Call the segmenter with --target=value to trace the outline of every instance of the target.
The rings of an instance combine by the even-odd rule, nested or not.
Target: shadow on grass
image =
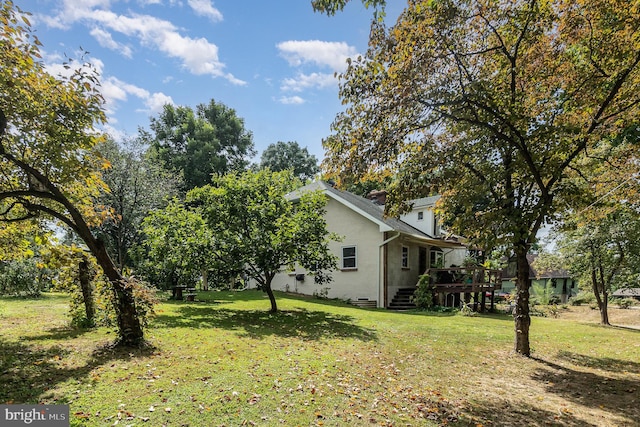
[[[30,341],[53,340],[63,340],[76,338],[81,336],[92,331],[92,329],[88,328],[59,327],[46,330],[43,334],[39,335],[23,337],[20,339],[23,341]]]
[[[617,325],[613,324],[609,325],[604,325],[600,323],[582,323],[585,325],[589,326],[593,328],[608,329],[615,329],[627,331],[636,333],[640,333],[640,329],[632,327],[621,325]]]
[[[8,342],[0,339],[0,403],[39,403],[48,390],[53,389],[58,384],[71,379],[82,381],[86,380],[93,369],[114,360],[120,360],[148,356],[154,352],[153,348],[129,349],[106,347],[101,347],[95,350],[86,364],[75,367],[69,367],[65,361],[73,353],[68,349],[58,346],[44,348],[37,346],[27,345],[21,342]],[[46,403],[65,403],[65,401],[50,402]]]
[[[625,371],[637,374],[640,374],[640,363],[636,362],[603,357],[603,358],[594,357],[565,351],[558,351],[558,358],[571,362],[573,364],[590,368],[602,369],[611,372],[625,372]]]
[[[533,379],[544,384],[547,392],[558,395],[568,400],[590,408],[600,408],[613,414],[627,418],[633,423],[640,419],[640,407],[638,403],[638,396],[640,392],[640,380],[636,378],[613,378],[591,372],[574,370],[542,359],[533,358],[541,364],[541,368],[533,375]],[[585,362],[598,366],[607,366],[611,368],[615,365],[607,358],[600,359],[587,357],[580,355],[576,355],[579,364]],[[622,362],[618,361],[618,366],[622,366]]]
[[[301,309],[272,313],[262,310],[232,310],[225,308],[216,308],[203,305],[185,305],[177,309],[177,315],[159,315],[155,317],[152,326],[154,328],[169,328],[173,327],[196,328],[219,328],[238,332],[238,336],[243,336],[260,339],[275,335],[285,337],[296,337],[304,339],[315,340],[326,338],[353,338],[364,341],[377,340],[376,331],[355,325],[351,316],[333,314],[320,311],[312,311]]]
[[[471,411],[463,411],[460,425],[474,426],[488,425],[496,427],[511,427],[516,426],[539,427],[555,426],[578,427],[596,427],[598,424],[592,424],[576,418],[570,412],[555,411],[551,411],[537,407],[529,402],[521,401],[515,404],[504,401],[493,401],[484,401],[473,403]]]

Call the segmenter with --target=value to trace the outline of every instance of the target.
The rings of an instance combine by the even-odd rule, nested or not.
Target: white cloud
[[[108,114],[112,114],[117,108],[117,103],[127,101],[130,95],[140,99],[144,104],[146,108],[138,110],[152,113],[156,113],[160,112],[165,104],[172,104],[174,103],[171,97],[161,92],[151,93],[145,89],[139,87],[135,85],[121,81],[115,77],[110,77],[102,82],[101,92],[105,100],[105,107]]]
[[[352,58],[358,55],[357,49],[343,42],[328,42],[317,40],[310,40],[308,41],[285,41],[276,45],[281,54],[291,66],[298,67],[304,64],[312,64],[323,67],[328,67],[334,71],[342,71],[346,69],[346,62],[347,58]]]
[[[109,49],[122,53],[125,57],[132,58],[132,52],[131,48],[127,46],[117,42],[113,39],[110,33],[99,28],[93,28],[90,33],[98,42],[102,46]]]
[[[325,88],[333,86],[337,84],[337,80],[333,74],[321,73],[313,73],[311,74],[299,74],[294,78],[288,78],[284,80],[281,86],[281,90],[299,92],[309,88]]]
[[[150,96],[145,102],[150,112],[156,114],[161,112],[166,104],[174,104],[172,97],[160,92],[159,93],[155,93]]]
[[[247,83],[224,71],[225,65],[219,61],[217,46],[203,38],[196,39],[181,35],[178,29],[171,22],[148,15],[132,14],[126,16],[117,14],[107,9],[109,5],[109,0],[94,0],[79,2],[75,0],[65,0],[64,7],[53,20],[61,25],[79,22],[83,22],[93,26],[99,25],[105,28],[96,32],[96,34],[103,35],[107,33],[107,29],[131,37],[137,38],[142,45],[157,49],[172,58],[179,60],[184,68],[193,74],[199,75],[208,74],[214,77],[223,77],[233,84],[242,85]]]
[[[188,0],[188,4],[194,11],[197,15],[204,16],[208,18],[213,22],[219,22],[223,20],[223,16],[221,12],[213,6],[210,0]]]
[[[288,105],[299,105],[305,103],[304,99],[298,96],[292,96],[290,97],[281,97],[279,100],[280,103]]]

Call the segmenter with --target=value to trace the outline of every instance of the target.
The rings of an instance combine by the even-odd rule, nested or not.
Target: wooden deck
[[[488,269],[480,267],[450,267],[448,268],[430,268],[426,270],[424,274],[430,276],[436,296],[439,300],[440,305],[453,306],[459,306],[462,302],[469,303],[473,294],[473,308],[477,311],[485,311],[487,299],[489,299],[491,309],[493,309],[495,304],[494,295],[495,291],[501,289],[501,270]]]

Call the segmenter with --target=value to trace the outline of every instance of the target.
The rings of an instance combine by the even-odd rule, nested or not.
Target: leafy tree
[[[387,205],[389,214],[401,212],[407,199],[440,192],[439,212],[450,224],[453,232],[465,235],[487,249],[503,245],[514,252],[517,262],[517,290],[515,314],[515,351],[529,356],[529,268],[526,255],[542,225],[552,221],[580,192],[568,177],[579,174],[582,160],[603,141],[630,125],[640,112],[640,92],[638,88],[640,53],[636,47],[640,24],[640,12],[626,1],[573,0],[496,2],[488,0],[412,0],[392,28],[379,21],[373,21],[369,49],[365,57],[353,60],[342,78],[340,95],[347,108],[333,123],[335,134],[324,141],[328,152],[325,167],[357,177],[389,170],[397,174]],[[326,2],[340,5],[345,1]]]
[[[236,116],[236,111],[212,99],[208,104],[199,104],[194,112],[190,107],[165,105],[162,113],[151,121],[151,128],[153,132],[153,148],[157,153],[159,159],[167,170],[180,175],[184,180],[184,191],[210,183],[213,175],[244,170],[248,165],[248,158],[254,154],[252,134],[244,128],[244,120]]]
[[[233,258],[241,263],[249,277],[253,278],[268,295],[271,303],[271,312],[277,312],[277,305],[271,286],[272,281],[276,274],[286,268],[292,268],[297,264],[313,272],[316,283],[327,283],[330,279],[329,273],[335,266],[335,257],[329,252],[328,243],[333,236],[328,233],[323,216],[326,201],[322,193],[308,192],[300,195],[298,200],[291,200],[285,196],[295,189],[297,184],[290,170],[279,172],[262,170],[257,172],[248,171],[242,174],[229,174],[215,179],[213,185],[193,190],[187,195],[187,202],[201,206],[205,219],[211,228],[216,243],[222,253],[233,250]]]
[[[159,209],[152,212],[143,220],[143,230],[145,235],[144,252],[141,256],[140,267],[141,271],[152,282],[166,289],[176,286],[194,286],[201,274],[210,270],[219,271],[223,269],[220,265],[224,265],[224,270],[232,272],[235,260],[229,257],[225,258],[220,256],[215,243],[214,236],[198,209],[186,207],[183,203],[175,199],[164,209]]]
[[[93,236],[90,227],[98,223],[101,215],[94,208],[93,199],[104,186],[100,178],[101,160],[95,151],[95,145],[100,139],[93,125],[104,120],[103,101],[98,89],[97,75],[87,65],[77,70],[69,77],[54,77],[46,72],[39,60],[39,42],[32,33],[27,17],[11,2],[4,2],[0,7],[0,57],[3,65],[0,69],[0,203],[2,207],[0,221],[15,222],[42,217],[58,220],[73,230],[84,241],[111,282],[116,302],[120,343],[124,345],[138,345],[143,339],[143,332],[137,313],[132,288],[128,286],[110,258],[103,243]]]
[[[142,137],[117,143],[112,139],[108,139],[96,148],[109,163],[109,168],[103,171],[103,179],[109,190],[102,192],[97,202],[111,213],[102,223],[95,228],[96,235],[104,241],[108,251],[120,268],[132,267],[131,250],[142,242],[142,221],[152,210],[166,206],[169,199],[177,194],[179,180],[169,175],[146,151],[147,145]]]
[[[569,270],[582,287],[591,289],[596,299],[600,312],[601,323],[609,326],[608,301],[612,291],[629,286],[640,278],[640,215],[636,209],[630,209],[629,206],[619,205],[615,210],[596,220],[581,215],[569,224],[565,224],[556,241],[556,249],[559,254],[554,262]],[[550,257],[552,262],[547,261],[553,267],[554,257]]]
[[[285,142],[280,141],[275,144],[269,145],[262,154],[260,165],[261,168],[268,168],[273,171],[280,171],[292,169],[295,176],[303,181],[313,178],[319,171],[317,158],[313,155],[309,154],[307,148],[301,148],[296,141]]]
[[[49,270],[44,265],[42,255],[50,245],[50,232],[44,231],[37,221],[24,221],[13,223],[0,222],[0,295],[14,295],[39,296],[42,291],[48,289],[50,282]]]

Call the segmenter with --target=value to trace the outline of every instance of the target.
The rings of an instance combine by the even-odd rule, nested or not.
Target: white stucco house
[[[327,285],[318,286],[303,268],[277,274],[272,283],[272,289],[311,295],[316,294],[350,301],[357,304],[383,308],[389,307],[397,293],[403,289],[415,289],[419,276],[430,267],[446,267],[461,264],[466,254],[466,247],[455,239],[445,238],[433,210],[438,196],[414,200],[412,211],[397,219],[384,217],[382,201],[386,193],[380,192],[371,194],[369,199],[334,188],[327,183],[318,181],[310,184],[289,195],[294,200],[303,191],[322,191],[327,197],[325,218],[328,230],[342,237],[342,241],[331,243],[330,248],[338,259],[338,269],[332,273],[332,282]]]

